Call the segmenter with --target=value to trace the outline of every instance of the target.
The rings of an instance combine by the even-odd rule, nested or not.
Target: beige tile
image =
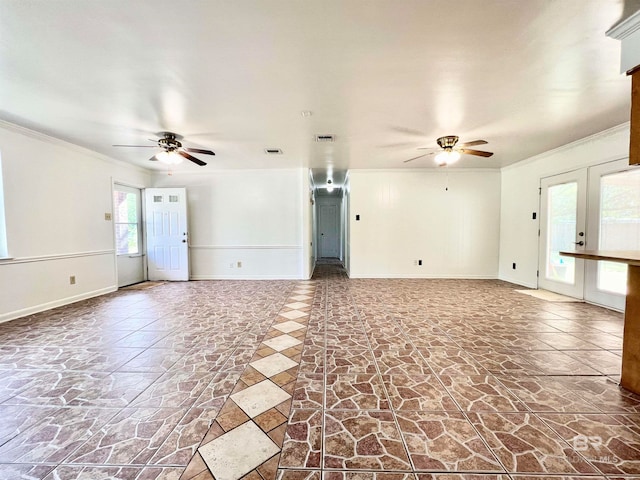
[[[230,397],[251,419],[290,398],[289,394],[269,380],[266,380],[234,394]]]
[[[284,355],[280,353],[276,353],[250,363],[250,366],[265,376],[270,377],[294,367],[298,364],[297,363]]]
[[[292,309],[300,309],[311,306],[307,303],[301,302],[295,302],[293,303],[289,303],[284,306]]]
[[[280,451],[279,447],[253,422],[248,422],[203,446],[199,448],[199,452],[216,480],[237,480],[265,462]]]
[[[273,328],[285,333],[288,333],[305,328],[305,326],[297,322],[291,321],[287,321],[282,323],[274,325]]]
[[[297,310],[290,310],[292,311],[283,312],[279,314],[279,315],[291,320],[293,320],[307,316],[308,316],[308,313],[301,312]]]
[[[287,334],[284,334],[264,341],[263,343],[269,347],[279,352],[287,349],[294,346],[299,345],[303,342]]]

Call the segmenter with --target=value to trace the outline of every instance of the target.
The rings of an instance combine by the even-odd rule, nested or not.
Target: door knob
[[[580,240],[579,242],[574,242],[575,245],[584,246],[584,241]]]

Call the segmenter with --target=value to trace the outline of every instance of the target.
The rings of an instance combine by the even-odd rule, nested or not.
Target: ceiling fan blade
[[[179,154],[185,158],[200,166],[205,166],[207,163],[197,158],[192,156],[188,153],[184,151],[180,150],[178,150],[178,154]]]
[[[157,145],[129,145],[115,144],[117,145],[112,145],[112,147],[125,147],[144,148],[157,148]]]
[[[191,148],[183,147],[183,150],[187,152],[203,154],[211,155],[215,155],[215,153],[214,152],[210,150],[206,150],[194,148]]]
[[[493,152],[489,152],[471,149],[458,149],[461,153],[478,156],[485,157],[491,157],[493,154]]]
[[[480,145],[487,144],[488,142],[484,140],[477,140],[475,141],[471,141],[457,144],[458,147],[466,147]]]
[[[407,160],[403,161],[403,163],[407,163],[411,161],[415,160],[422,157],[428,156],[434,154],[432,153],[429,153],[414,157]]]
[[[152,161],[158,161],[158,159],[156,155],[155,155],[148,160]]]
[[[436,150],[441,147],[417,147],[418,150]]]

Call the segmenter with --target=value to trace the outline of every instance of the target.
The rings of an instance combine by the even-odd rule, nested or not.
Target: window
[[[139,195],[124,186],[116,185],[114,193],[114,219],[116,242],[116,251],[117,255],[128,255],[140,253],[140,204]]]
[[[2,160],[0,155],[0,258],[9,258],[8,251],[6,229],[6,225],[4,203],[4,193],[2,171]]]

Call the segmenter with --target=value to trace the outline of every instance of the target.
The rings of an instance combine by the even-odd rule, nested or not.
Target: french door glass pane
[[[632,170],[633,171],[620,172],[602,176],[600,180],[600,228],[599,249],[604,250],[640,250],[640,170]],[[627,266],[621,263],[607,262],[598,262],[597,289],[604,291],[626,295]]]
[[[116,249],[117,255],[128,254],[139,254],[139,249],[138,221],[137,198],[135,193],[120,191],[114,191],[115,216]]]
[[[551,186],[548,190],[548,213],[546,275],[546,279],[572,284],[575,280],[575,259],[570,257],[563,257],[559,255],[559,251],[573,250],[576,234],[577,200],[578,186],[576,181],[564,184]]]
[[[137,224],[115,224],[116,240],[116,249],[118,255],[129,254],[139,254],[138,241],[138,228]]]

